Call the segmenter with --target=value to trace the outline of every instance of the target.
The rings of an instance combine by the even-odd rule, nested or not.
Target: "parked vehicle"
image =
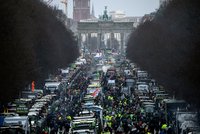
[[[72,123],[72,127],[70,131],[71,134],[95,134],[96,132],[96,127],[97,129],[96,124],[96,119],[94,118],[86,118],[84,119],[73,120]]]
[[[10,117],[5,117],[3,120],[2,126],[0,126],[0,133],[4,133],[6,134],[13,133],[26,134],[30,133],[30,127],[29,120],[28,116],[14,116]]]
[[[45,85],[44,89],[47,91],[51,92],[49,93],[54,93],[59,90],[60,90],[60,88],[61,82],[46,82]]]

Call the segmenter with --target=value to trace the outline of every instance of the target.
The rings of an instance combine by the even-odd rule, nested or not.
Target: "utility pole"
[[[61,3],[65,5],[65,12],[67,19],[68,17],[68,9],[67,11],[68,0],[61,0]]]

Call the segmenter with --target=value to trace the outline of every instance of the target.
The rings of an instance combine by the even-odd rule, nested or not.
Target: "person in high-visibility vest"
[[[168,130],[167,124],[162,124],[161,129],[161,134],[166,134],[167,128]]]
[[[110,122],[107,122],[107,126],[111,128],[112,128],[112,122],[108,121]]]
[[[113,96],[111,96],[110,100],[113,101]]]
[[[72,118],[69,114],[67,117],[68,122],[69,121],[73,120],[72,119]]]
[[[121,118],[122,118],[122,114],[120,113],[117,115]]]
[[[125,102],[124,100],[124,106],[128,105],[127,104],[126,100]]]
[[[108,121],[112,121],[113,116],[109,115],[111,116],[108,116]]]
[[[108,121],[109,121],[109,115],[106,115],[105,120]]]
[[[163,124],[161,127],[162,130],[167,130],[168,126],[167,128],[167,124]]]

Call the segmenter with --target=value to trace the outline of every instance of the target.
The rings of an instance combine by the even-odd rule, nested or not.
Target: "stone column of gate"
[[[101,45],[100,47],[101,43],[101,33],[97,33],[97,49],[100,50],[100,49]]]
[[[87,46],[88,42],[88,35],[89,34],[85,33],[85,46],[83,47]]]
[[[87,43],[88,48],[90,48],[92,44],[91,43],[91,33],[88,33],[88,45]]]
[[[120,33],[121,42],[120,45],[120,50],[121,54],[124,53],[124,38],[125,34],[124,33]]]
[[[112,32],[113,33],[109,33],[111,34],[110,37],[110,45],[111,49],[114,48],[114,43],[113,45],[114,41],[114,33]]]

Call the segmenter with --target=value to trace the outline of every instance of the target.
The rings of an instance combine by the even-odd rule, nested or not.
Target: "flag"
[[[31,89],[33,93],[34,92],[35,86],[35,81],[32,81],[31,85]]]
[[[100,90],[101,89],[97,89],[91,94],[94,98],[95,97],[99,94]]]

